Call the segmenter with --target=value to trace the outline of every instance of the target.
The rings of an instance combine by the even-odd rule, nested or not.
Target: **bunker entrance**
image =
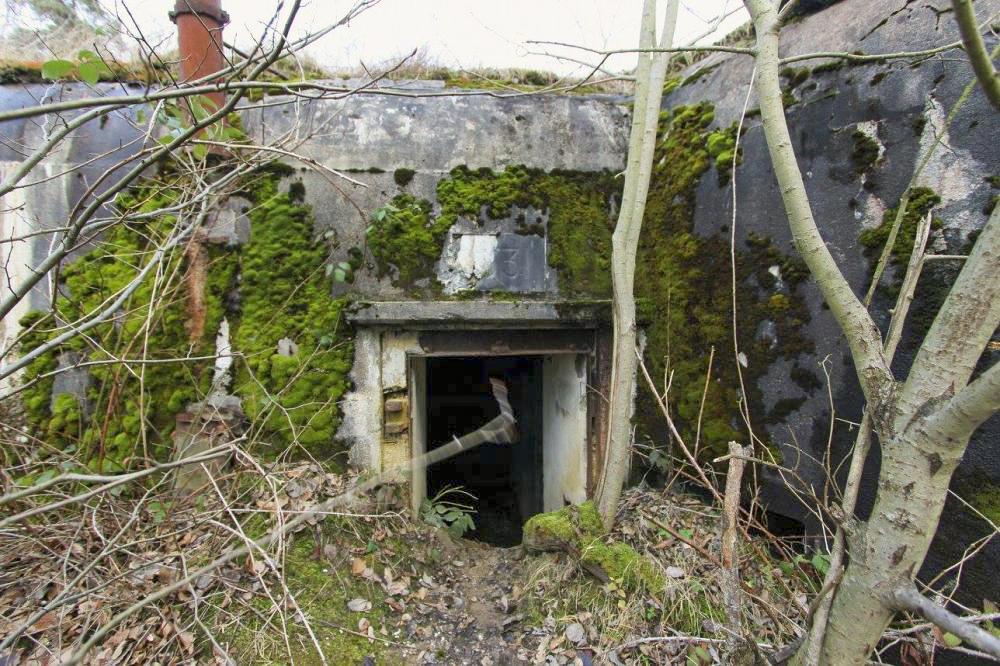
[[[438,357],[426,359],[426,384],[424,405],[427,449],[432,450],[479,428],[499,414],[499,408],[490,387],[490,378],[498,378],[506,382],[510,404],[517,422],[517,439],[511,443],[488,442],[426,468],[426,497],[433,498],[450,488],[459,488],[475,497],[455,493],[447,494],[444,499],[474,506],[475,528],[464,536],[499,546],[511,546],[520,543],[523,522],[529,517],[544,510],[544,431],[543,416],[544,358],[540,356],[490,356],[486,357]]]

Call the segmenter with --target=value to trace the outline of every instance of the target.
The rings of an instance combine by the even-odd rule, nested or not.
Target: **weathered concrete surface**
[[[435,202],[437,182],[456,166],[501,170],[511,165],[527,165],[535,168],[592,171],[624,169],[629,114],[622,98],[615,96],[535,96],[501,98],[458,91],[443,91],[437,86],[421,91],[417,81],[406,92],[428,97],[403,97],[375,94],[336,100],[301,101],[290,98],[265,97],[269,103],[284,99],[286,107],[247,108],[243,115],[247,131],[259,142],[287,133],[298,122],[297,136],[309,136],[296,151],[350,177],[362,186],[301,166],[298,178],[305,187],[305,201],[314,207],[320,227],[334,230],[339,249],[334,259],[347,260],[350,247],[364,247],[371,213],[402,193]],[[545,246],[537,240],[505,238],[501,234],[515,232],[514,214],[508,220],[485,220],[480,226],[460,220],[452,228],[438,272],[448,294],[467,288],[556,293],[556,278],[543,262]],[[480,242],[479,270],[466,273],[457,265],[464,233],[499,233],[494,259],[482,253],[488,241]],[[367,264],[348,288],[375,297],[390,299],[408,296],[406,289],[393,286],[388,278],[379,279]],[[528,260],[533,272],[504,272],[516,244],[519,264]],[[412,181],[401,187],[394,180],[395,169],[413,169]]]
[[[580,303],[566,304],[549,301],[387,301],[379,302],[359,303],[348,316],[350,322],[360,325],[397,325],[419,327],[430,324],[435,328],[448,328],[451,324],[465,329],[480,323],[491,327],[544,325],[548,327],[571,326],[601,321],[607,318],[607,302]]]
[[[246,131],[260,144],[290,136],[293,151],[316,161],[325,168],[342,172],[354,182],[315,170],[292,158],[282,158],[300,171],[296,179],[304,185],[306,202],[313,206],[318,228],[333,231],[337,261],[347,259],[351,247],[363,247],[370,214],[402,191],[434,202],[437,181],[456,166],[502,168],[518,163],[541,169],[622,170],[627,138],[627,109],[617,96],[533,96],[504,98],[442,88],[439,82],[404,82],[387,89],[336,99],[267,96],[259,102],[244,102],[239,106]],[[143,145],[145,127],[137,122],[138,106],[111,112],[82,126],[32,170],[24,182],[34,185],[9,193],[0,212],[0,237],[20,237],[61,226],[72,208],[107,169],[120,176]],[[483,257],[481,277],[488,288],[523,288],[528,291],[555,291],[554,276],[542,269],[545,249],[533,240],[503,239],[504,254],[497,263]],[[113,97],[142,92],[138,86],[103,84],[95,86],[30,84],[0,87],[0,111],[42,103],[98,95]],[[0,122],[0,177],[6,177],[33,149],[42,144],[54,129],[50,118]],[[0,256],[12,283],[19,283],[46,255],[53,235],[40,234],[1,247]],[[47,307],[51,286],[43,281],[0,326],[0,349],[6,349],[18,330],[17,322],[26,312]],[[247,224],[235,208],[227,208],[205,233],[210,241],[237,244],[247,241]],[[406,294],[363,266],[353,284],[342,287],[387,299]],[[514,244],[528,245],[534,273],[512,277],[502,272]],[[412,180],[401,188],[392,174],[397,167],[415,170]],[[468,278],[457,280],[455,289],[473,285]],[[512,220],[498,232],[514,231]],[[66,119],[81,112],[67,112]]]
[[[816,220],[829,248],[857,294],[864,296],[872,267],[858,240],[862,230],[879,225],[885,211],[895,206],[914,173],[920,152],[933,142],[934,133],[973,76],[960,51],[912,66],[908,60],[858,66],[814,74],[791,92],[799,101],[785,110]],[[1000,173],[1000,157],[996,150],[1000,121],[977,88],[941,139],[940,146],[916,182],[937,192],[943,200],[933,211],[944,227],[931,235],[930,252],[961,254],[971,232],[986,223],[985,205],[995,192],[983,178]],[[951,11],[941,13],[925,2],[845,0],[788,28],[782,34],[782,54],[861,50],[873,54],[926,49],[958,39]],[[786,464],[794,464],[805,479],[821,487],[822,473],[808,458],[824,459],[831,416],[824,388],[807,394],[789,378],[789,363],[774,363],[759,383],[769,409],[784,398],[807,397],[805,404],[774,427],[757,423],[783,450]],[[770,236],[784,253],[795,253],[758,118],[749,118],[742,142],[743,162],[736,170],[736,242],[741,248],[750,232]],[[832,451],[837,461],[847,454],[855,435],[848,422],[860,420],[861,396],[844,338],[812,281],[802,285],[812,316],[804,331],[816,344],[815,354],[798,362],[824,378],[816,364],[827,356],[836,418]],[[716,68],[666,97],[665,107],[708,100],[715,104],[717,126],[727,126],[741,115],[753,62],[741,55],[714,55],[691,67],[687,75],[709,65]],[[936,304],[934,291],[952,280],[959,266],[954,262],[934,262],[926,268],[893,369],[904,378],[924,329],[913,320],[928,320],[923,309]],[[950,506],[924,571],[934,571],[959,559],[966,545],[982,535],[983,526]],[[699,185],[694,225],[699,234],[727,233],[733,216],[731,184],[720,189],[714,173],[706,173]],[[953,486],[976,475],[1000,481],[1000,417],[994,417],[975,434]],[[967,590],[997,592],[995,572],[1000,564],[1000,544],[994,543],[963,571],[963,585]],[[851,158],[856,129],[878,141],[880,156],[873,169],[859,177]],[[765,498],[774,510],[810,523],[808,512],[771,476]],[[862,510],[874,497],[878,456],[873,456],[865,481]],[[891,302],[883,296],[874,304],[877,323],[885,331]],[[976,2],[977,13],[985,18],[1000,10],[1000,0]],[[1000,361],[1000,351],[986,351],[980,367]],[[791,65],[811,67],[824,61],[816,60]],[[749,109],[758,105],[752,94]]]

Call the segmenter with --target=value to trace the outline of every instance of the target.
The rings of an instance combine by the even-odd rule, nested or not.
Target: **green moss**
[[[431,203],[403,194],[393,199],[384,217],[373,224],[368,240],[380,275],[391,275],[396,267],[395,284],[412,287],[418,279],[433,278],[435,262],[439,259],[446,232],[461,216],[480,223],[481,218],[501,219],[528,208],[548,214],[547,230],[540,218],[530,223],[522,211],[518,217],[517,233],[548,235],[549,264],[558,271],[560,292],[566,296],[606,296],[610,294],[610,267],[611,203],[621,188],[609,172],[546,171],[514,165],[499,173],[487,168],[472,170],[463,166],[457,167],[437,183],[437,199],[441,213],[433,217]]]
[[[316,542],[310,533],[300,533],[294,537],[283,562],[285,582],[299,606],[310,620],[310,625],[327,658],[327,663],[360,664],[370,655],[380,664],[398,664],[403,662],[390,654],[385,643],[342,631],[337,627],[356,632],[359,618],[365,617],[377,628],[384,624],[389,627],[399,620],[385,602],[385,593],[380,586],[353,576],[349,572],[332,573],[332,564],[315,556]],[[239,623],[228,622],[220,613],[217,637],[230,644],[230,654],[242,664],[268,665],[290,663],[282,640],[260,619],[269,617],[274,607],[263,594],[249,602],[260,614],[246,613]],[[300,622],[289,622],[288,627],[292,652],[292,663],[310,665],[322,663],[308,634]],[[372,602],[372,609],[362,614],[350,611],[346,604],[353,598],[363,598]],[[337,539],[336,531],[326,524],[322,529],[325,540]],[[212,608],[207,606],[209,623],[215,619]],[[369,565],[379,567],[373,558],[368,555]]]
[[[1000,200],[1000,195],[993,194],[983,208],[983,213],[988,216],[992,214]]]
[[[67,427],[66,416],[47,406],[52,381],[44,381],[31,387],[24,396],[29,418],[38,430],[50,433],[56,446],[74,446],[78,457],[102,469],[106,464],[127,466],[135,455],[162,457],[170,450],[176,405],[198,400],[210,387],[212,362],[200,361],[146,364],[140,378],[118,363],[99,364],[88,368],[94,382],[88,397],[94,407],[94,416],[76,429]],[[145,346],[147,358],[176,358],[210,356],[214,351],[214,337],[224,309],[223,305],[235,268],[223,259],[224,250],[208,250],[209,268],[203,295],[206,313],[203,335],[193,340],[188,330],[188,294],[182,279],[188,268],[188,259],[180,248],[164,258],[161,275],[175,277],[161,284],[149,278],[141,283],[112,322],[101,324],[45,355],[27,368],[28,380],[56,368],[58,355],[68,350],[85,354],[90,362],[141,357]],[[54,307],[60,321],[76,321],[113,298],[134,279],[175,224],[174,216],[167,215],[135,225],[118,225],[109,230],[98,247],[65,267],[61,274],[60,294]],[[116,200],[117,207],[146,213],[176,203],[180,182],[168,172]],[[54,336],[46,327],[51,319],[41,320],[34,314],[22,324],[41,324],[23,343],[26,352]]]
[[[787,398],[779,399],[768,412],[765,417],[765,422],[773,425],[782,423],[787,416],[801,407],[806,401],[806,397],[798,397],[794,398]]]
[[[405,168],[395,169],[393,174],[394,182],[401,188],[406,187],[412,180],[416,172],[412,169]]]
[[[535,550],[546,550],[577,542],[581,540],[588,540],[600,537],[606,532],[603,523],[593,501],[588,501],[578,505],[570,505],[558,510],[534,515],[523,526],[523,542],[527,548]]]
[[[993,194],[983,209],[983,213],[988,216],[992,214],[993,211],[1000,202],[1000,194]],[[993,189],[1000,189],[1000,175],[994,175],[983,178]]]
[[[711,104],[676,107],[661,115],[661,127],[637,261],[636,287],[639,319],[646,323],[646,362],[652,377],[662,377],[668,365],[673,374],[671,401],[675,418],[686,441],[693,442],[704,390],[709,350],[732,348],[732,315],[728,234],[721,231],[707,238],[693,234],[695,193],[703,175],[734,142],[736,128],[712,131],[706,121],[711,117]],[[802,333],[803,324],[809,320],[808,310],[796,289],[808,273],[800,260],[783,254],[769,239],[750,234],[745,248],[737,248],[737,299],[740,316],[739,344],[752,362],[743,371],[752,413],[763,414],[762,399],[755,381],[776,358],[793,359],[812,348]],[[736,364],[731,354],[716,354],[702,418],[701,449],[704,461],[725,453],[729,440],[747,441],[738,407],[740,396]],[[663,443],[662,419],[649,391],[639,390],[637,411],[640,435],[657,443]],[[759,323],[765,320],[773,322],[780,342],[775,348],[753,336]],[[781,292],[770,269],[777,265],[783,284]]]
[[[811,73],[814,75],[838,71],[845,67],[845,61],[837,59],[838,60],[831,60],[825,63],[816,66],[812,68]]]
[[[965,500],[988,519],[996,525],[1000,525],[1000,485],[984,477],[978,478],[971,487],[964,495]]]
[[[855,173],[859,175],[867,173],[873,168],[879,157],[880,152],[878,143],[874,139],[864,132],[860,130],[855,130],[852,134],[852,138],[854,142],[851,154],[851,158],[854,165]]]
[[[228,318],[234,346],[247,356],[246,366],[238,366],[234,389],[259,435],[277,446],[294,440],[309,447],[329,444],[340,418],[336,402],[346,389],[351,352],[339,315],[344,301],[332,299],[324,268],[328,248],[314,241],[310,208],[296,202],[295,189],[280,194],[277,174],[285,170],[276,164],[257,172],[244,186],[251,204],[252,243],[241,249],[202,245],[205,262],[203,291],[204,325],[200,332],[190,330],[188,274],[190,255],[181,247],[168,254],[162,264],[163,280],[145,279],[126,302],[118,316],[40,357],[27,370],[28,380],[56,368],[58,355],[66,350],[82,353],[93,362],[121,358],[198,359],[142,365],[141,377],[119,363],[97,364],[88,369],[94,381],[87,398],[94,408],[93,416],[82,424],[61,396],[50,407],[51,379],[32,385],[23,396],[28,416],[38,431],[48,433],[54,446],[74,446],[77,457],[98,467],[128,467],[136,456],[164,459],[172,450],[171,436],[177,412],[206,396],[211,387],[216,333],[223,318]],[[115,296],[134,279],[177,222],[172,215],[165,215],[137,224],[117,225],[108,231],[97,248],[65,267],[61,274],[60,295],[55,306],[59,321],[76,320]],[[167,168],[115,202],[120,209],[150,212],[176,203],[184,183]],[[27,351],[52,338],[52,317],[34,313],[21,322],[32,327],[21,348]],[[300,348],[293,357],[277,356],[277,341],[289,336]],[[238,310],[229,298],[238,283],[240,296]]]
[[[635,592],[643,592],[658,596],[665,587],[665,576],[646,558],[639,553],[630,545],[620,542],[605,543],[600,539],[594,539],[582,547],[580,557],[581,563],[585,566],[598,566],[614,581],[622,585],[625,589]]]
[[[51,416],[48,422],[48,434],[50,438],[55,438],[59,440],[71,440],[79,436],[82,423],[82,414],[79,402],[75,396],[68,394],[60,394],[52,401]]]
[[[240,312],[233,336],[234,347],[247,356],[247,362],[238,369],[233,391],[243,399],[244,412],[253,420],[256,431],[277,450],[295,442],[318,454],[331,444],[340,420],[338,401],[347,389],[352,355],[351,334],[341,315],[347,299],[331,297],[331,280],[326,275],[329,247],[314,239],[314,224],[311,209],[279,191],[275,178],[263,178],[253,182],[253,205],[249,212],[252,240],[241,252]],[[277,344],[282,338],[291,338],[298,351],[289,357],[277,354]]]
[[[290,184],[288,188],[288,194],[289,200],[295,203],[303,203],[305,196],[305,188],[302,182],[297,181]]]
[[[699,79],[708,74],[721,65],[721,63],[714,63],[716,64],[701,67],[692,74],[685,78],[680,85],[685,86],[690,85],[698,81]]]
[[[597,509],[592,500],[577,506],[568,506],[556,511],[535,515],[526,522],[523,529],[523,545],[532,551],[564,550],[576,556],[585,567],[598,567],[614,580],[633,592],[643,591],[659,594],[665,583],[663,576],[649,561],[628,544],[617,542],[604,543],[605,530]]]
[[[793,90],[810,78],[811,72],[808,68],[785,67],[780,72],[780,76],[786,80],[786,85],[788,90]]]
[[[706,141],[706,147],[710,156],[714,159],[720,187],[728,183],[731,177],[738,127],[735,121],[731,126],[725,129],[716,130],[708,134]],[[737,163],[742,163],[742,150],[737,157]]]
[[[790,376],[794,383],[804,390],[810,393],[820,388],[822,385],[816,373],[800,366],[795,363],[790,371]]]
[[[368,234],[368,244],[376,263],[378,277],[390,275],[394,284],[411,288],[417,280],[433,277],[435,264],[440,254],[445,236],[451,224],[443,215],[435,219],[431,215],[433,206],[428,200],[415,198],[408,194],[401,194],[392,199],[390,206],[380,210],[385,211],[385,216],[379,220],[377,214]]]
[[[799,103],[799,101],[791,91],[787,90],[783,90],[782,95],[782,104],[785,109],[789,108]]]
[[[40,65],[24,63],[6,62],[0,62],[0,85],[4,85],[34,83],[42,83],[43,79]]]
[[[910,198],[890,255],[890,265],[898,268],[888,293],[893,296],[898,293],[905,269],[913,249],[918,224],[941,199],[934,191],[924,187],[920,187],[910,191]],[[872,259],[872,273],[879,257],[891,231],[898,210],[898,206],[885,212],[882,223],[877,227],[862,231],[858,239],[864,249],[864,253]],[[938,229],[942,226],[940,220],[932,219],[932,229]]]

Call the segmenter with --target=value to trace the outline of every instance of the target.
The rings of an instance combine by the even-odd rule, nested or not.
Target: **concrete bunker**
[[[517,424],[517,439],[512,443],[488,443],[426,468],[412,468],[408,479],[412,511],[417,514],[424,499],[456,486],[476,496],[460,500],[474,506],[476,529],[466,536],[504,547],[521,543],[521,526],[531,515],[584,501],[591,495],[601,462],[605,409],[601,388],[606,382],[609,334],[603,322],[606,304],[576,305],[566,308],[539,301],[502,303],[445,301],[435,303],[403,302],[363,304],[350,316],[358,331],[354,370],[355,392],[348,396],[341,435],[352,440],[352,462],[373,469],[386,469],[445,444],[484,425],[500,411],[488,385],[491,377],[505,381]],[[380,398],[366,402],[365,396]]]

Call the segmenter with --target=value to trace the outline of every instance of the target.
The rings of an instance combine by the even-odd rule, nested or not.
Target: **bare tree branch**
[[[971,65],[988,99],[995,108],[1000,112],[1000,78],[989,54],[986,50],[975,15],[974,7],[971,0],[953,0],[952,5],[966,51],[970,59]]]
[[[939,627],[951,633],[996,659],[1000,660],[1000,639],[988,632],[954,614],[923,596],[913,586],[908,586],[895,590],[892,594],[892,599],[899,610],[905,610],[917,613],[929,620]]]

